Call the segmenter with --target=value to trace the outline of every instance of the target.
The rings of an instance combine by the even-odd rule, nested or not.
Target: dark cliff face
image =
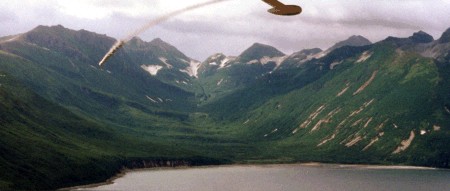
[[[315,48],[311,49],[305,49],[297,53],[299,53],[299,54],[307,56],[316,54],[322,52],[323,50],[319,48]]]
[[[408,49],[415,46],[415,45],[422,44],[430,43],[434,41],[434,38],[430,35],[422,31],[418,31],[411,36],[407,38],[403,38],[393,37],[391,36],[380,42],[382,42],[391,43],[399,47],[408,48]]]
[[[409,39],[410,39],[415,43],[429,43],[434,41],[434,38],[430,35],[422,31],[421,31],[414,33],[413,36],[409,37]]]
[[[439,43],[449,43],[450,41],[450,28],[448,29],[444,32],[439,40]]]

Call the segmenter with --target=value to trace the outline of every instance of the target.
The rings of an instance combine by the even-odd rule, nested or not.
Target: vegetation
[[[103,181],[124,168],[163,166],[241,163],[280,163],[313,161],[324,162],[421,165],[448,168],[450,155],[450,77],[450,58],[447,50],[437,58],[427,58],[414,51],[414,47],[404,48],[390,41],[357,47],[346,46],[338,48],[319,58],[308,59],[304,54],[300,61],[288,56],[278,69],[275,62],[262,63],[257,60],[267,56],[285,56],[273,47],[255,44],[225,68],[209,68],[206,74],[193,78],[185,73],[189,58],[160,39],[147,43],[136,38],[115,55],[103,69],[96,67],[97,62],[114,42],[112,38],[84,31],[72,31],[61,26],[47,27],[40,26],[12,41],[0,38],[0,159],[0,190],[17,189],[52,189]],[[154,77],[142,69],[141,64],[154,64],[167,67]]]

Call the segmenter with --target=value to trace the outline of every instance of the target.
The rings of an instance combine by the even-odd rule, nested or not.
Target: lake
[[[354,165],[326,165],[318,164],[300,165],[279,165],[229,166],[207,167],[172,169],[157,169],[139,170],[128,172],[124,175],[112,181],[112,183],[95,187],[77,189],[80,190],[132,190],[177,191],[303,191],[301,190],[310,191],[362,190],[436,190],[441,191],[450,190],[450,170],[445,170],[410,167],[362,166]]]

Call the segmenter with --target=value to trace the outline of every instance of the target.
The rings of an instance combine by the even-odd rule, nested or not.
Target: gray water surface
[[[84,188],[87,190],[138,190],[161,191],[304,191],[332,191],[343,190],[348,191],[355,190],[377,190],[432,190],[443,191],[450,190],[450,171],[446,170],[426,169],[403,169],[377,168],[373,166],[363,167],[333,165],[315,166],[293,165],[270,165],[268,166],[230,166],[197,168],[175,169],[143,170],[128,172],[124,176],[114,180],[112,184],[89,188]]]

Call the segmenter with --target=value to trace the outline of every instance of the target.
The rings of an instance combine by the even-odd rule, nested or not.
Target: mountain
[[[409,39],[415,43],[429,43],[434,41],[434,38],[430,35],[422,31],[420,31],[415,33],[414,32],[413,36],[409,37]]]
[[[415,45],[416,44],[430,43],[434,41],[433,37],[430,35],[422,31],[420,31],[413,34],[413,35],[407,38],[403,38],[389,37],[383,41],[386,42],[393,43],[400,47],[404,46],[404,47],[408,48]]]
[[[204,77],[212,75],[218,71],[216,70],[222,69],[228,67],[230,67],[232,63],[236,60],[236,57],[233,57],[227,56],[221,53],[217,53],[207,58],[200,66],[198,70],[198,72],[201,77]]]
[[[68,110],[39,96],[8,74],[0,72],[0,117],[1,121],[0,128],[1,139],[0,150],[1,154],[0,165],[2,169],[0,187],[3,190],[10,188],[52,188],[66,185],[69,174],[59,173],[69,171],[72,181],[83,181],[83,179],[92,179],[99,178],[87,172],[91,170],[97,171],[103,168],[107,170],[108,163],[93,165],[85,165],[83,161],[113,158],[111,154],[115,152],[114,141],[123,141],[106,125],[77,116]],[[105,171],[104,179],[117,172],[113,170],[109,172]],[[13,185],[7,182],[13,182],[18,185]]]
[[[202,100],[201,104],[206,104],[212,101],[223,97],[230,93],[240,89],[243,89],[258,81],[266,75],[277,69],[287,57],[286,55],[277,49],[271,46],[259,43],[255,43],[236,57],[228,56],[219,53],[211,56],[204,62],[202,64],[199,70],[200,77],[197,81],[201,88],[196,95]]]
[[[337,43],[327,50],[329,52],[330,52],[338,48],[345,46],[364,46],[372,44],[369,40],[362,36],[358,35],[354,35],[345,40]]]
[[[158,38],[148,42],[135,37],[115,54],[102,69],[97,66],[98,62],[115,42],[113,38],[83,30],[76,31],[59,26],[40,26],[26,33],[0,38],[0,167],[5,170],[0,173],[0,190],[18,189],[22,190],[51,189],[102,181],[124,168],[148,167],[183,164],[195,165],[241,163],[279,163],[310,162],[418,165],[449,168],[450,145],[450,46],[448,29],[438,41],[421,30],[406,38],[391,37],[373,44],[362,36],[354,36],[326,50],[308,49],[286,55],[272,46],[256,43],[237,56],[228,56],[217,52],[202,62],[193,60],[171,45]]]
[[[439,43],[449,43],[450,41],[450,28],[446,30],[442,35],[439,40]]]
[[[319,48],[314,48],[312,49],[305,49],[298,52],[296,52],[284,59],[278,68],[281,69],[286,69],[290,68],[301,67],[299,66],[307,61],[308,61],[315,57],[314,56],[318,55],[322,52],[324,51]]]
[[[124,50],[130,57],[132,60],[151,75],[167,83],[178,86],[182,86],[187,84],[191,80],[190,77],[197,77],[197,72],[200,62],[189,58],[173,46],[165,42],[158,38],[147,43],[136,37],[125,45]]]
[[[285,55],[285,54],[275,48],[271,46],[258,43],[254,43],[252,46],[247,49],[241,54],[239,55],[238,60],[243,63],[247,62],[251,62],[254,60],[259,60],[264,57],[272,58],[275,57],[280,57]]]

